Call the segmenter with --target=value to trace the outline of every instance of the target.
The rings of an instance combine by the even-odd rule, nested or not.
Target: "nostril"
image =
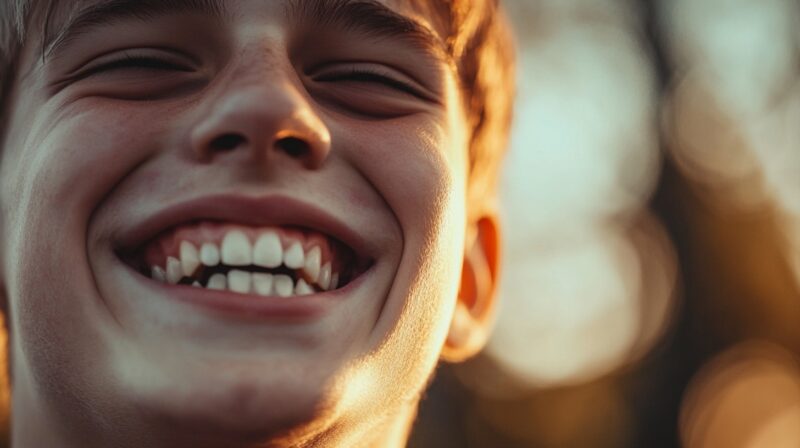
[[[305,140],[294,137],[285,137],[280,139],[276,143],[276,147],[285,151],[289,155],[293,157],[300,157],[310,152],[310,146]]]
[[[239,146],[246,142],[243,136],[237,134],[229,133],[218,137],[211,141],[210,146],[211,150],[229,150],[234,149]]]

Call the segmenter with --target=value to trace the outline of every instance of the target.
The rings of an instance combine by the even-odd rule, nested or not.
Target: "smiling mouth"
[[[344,287],[370,267],[371,261],[334,237],[319,231],[298,226],[250,226],[222,221],[200,220],[175,226],[160,233],[134,249],[121,251],[119,257],[140,274],[165,285],[181,285],[242,295],[288,298],[336,290]]]

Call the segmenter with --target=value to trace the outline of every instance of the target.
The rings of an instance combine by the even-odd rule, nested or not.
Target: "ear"
[[[441,356],[445,361],[460,362],[478,353],[487,342],[494,318],[498,280],[500,242],[498,214],[493,211],[483,215],[473,222],[468,230],[459,294],[449,331]]]

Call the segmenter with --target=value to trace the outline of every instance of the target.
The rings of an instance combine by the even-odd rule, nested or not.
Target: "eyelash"
[[[129,68],[137,68],[168,71],[168,70],[187,72],[192,70],[184,66],[170,62],[164,59],[154,57],[125,54],[119,58],[88,69],[82,76],[85,77],[93,75],[97,73]]]
[[[421,94],[418,89],[414,87],[410,84],[395,78],[375,68],[370,68],[352,67],[344,72],[336,72],[329,75],[320,76],[316,80],[321,82],[350,81],[354,81],[377,82],[415,96],[420,96]]]
[[[316,80],[320,82],[353,81],[376,82],[415,96],[423,96],[419,90],[410,84],[400,80],[378,69],[369,67],[352,67],[345,71],[335,72],[329,75],[320,76]],[[187,72],[192,70],[184,66],[155,57],[125,54],[119,58],[89,69],[84,73],[84,77],[98,73],[128,68],[140,68],[166,71],[170,70]]]

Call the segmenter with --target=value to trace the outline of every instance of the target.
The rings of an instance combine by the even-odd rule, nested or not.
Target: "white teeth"
[[[314,292],[312,288],[302,279],[299,279],[295,288],[294,293],[297,295],[306,295],[311,294]]]
[[[319,277],[318,284],[322,289],[327,290],[329,289],[331,280],[331,266],[330,262],[327,262],[322,266]]]
[[[260,232],[254,245],[243,230],[230,230],[224,237],[221,244],[207,242],[198,246],[188,240],[180,241],[178,255],[167,257],[166,267],[152,266],[150,274],[153,280],[177,285],[186,278],[186,284],[195,287],[217,290],[228,290],[238,293],[251,293],[263,296],[272,296],[289,297],[293,295],[306,295],[339,288],[339,273],[334,273],[331,261],[322,264],[322,247],[314,245],[306,252],[300,241],[294,241],[284,250],[278,232],[267,229]],[[205,286],[195,278],[201,265],[212,267],[221,263],[231,266],[250,266],[251,264],[272,269],[283,265],[290,269],[303,270],[296,282],[291,275],[260,272],[253,272],[241,268],[229,270],[227,274],[219,273],[211,275]]]
[[[278,274],[273,276],[273,284],[275,291],[279,296],[283,297],[287,297],[292,295],[294,289],[293,284],[292,278],[287,275]]]
[[[222,263],[232,266],[246,266],[252,264],[252,249],[249,241],[246,235],[242,231],[235,230],[227,233],[222,243],[221,254]]]
[[[208,266],[215,266],[219,264],[220,260],[220,253],[219,249],[216,244],[212,243],[205,243],[201,246],[200,255],[200,259],[203,265]]]
[[[151,277],[155,280],[162,282],[166,282],[166,272],[159,266],[153,266],[151,270]]]
[[[251,285],[251,278],[252,274],[250,272],[239,270],[231,270],[228,274],[227,281],[227,285],[228,289],[238,293],[249,293]]]
[[[331,279],[330,290],[333,290],[337,288],[338,287],[339,275],[338,273],[333,273]]]
[[[208,282],[207,287],[208,289],[223,290],[227,288],[227,279],[225,275],[220,273],[216,273],[211,276]]]
[[[303,267],[305,263],[304,254],[303,248],[299,242],[294,242],[289,248],[284,255],[284,259],[283,261],[286,266],[292,269],[297,269]]]
[[[253,250],[253,263],[258,266],[273,268],[280,266],[283,258],[283,252],[280,240],[277,234],[271,231],[264,231],[255,243]]]
[[[315,246],[306,254],[304,268],[305,273],[307,273],[311,282],[317,284],[320,273],[321,251],[319,247]]]
[[[273,275],[265,273],[254,273],[252,275],[253,287],[256,293],[263,296],[268,296],[272,294],[273,284]]]
[[[189,277],[193,275],[195,271],[200,264],[200,261],[198,251],[192,243],[187,241],[182,241],[180,245],[180,256],[183,276]]]
[[[168,257],[167,262],[166,277],[168,284],[177,284],[183,276],[181,264],[179,260],[173,257]]]

